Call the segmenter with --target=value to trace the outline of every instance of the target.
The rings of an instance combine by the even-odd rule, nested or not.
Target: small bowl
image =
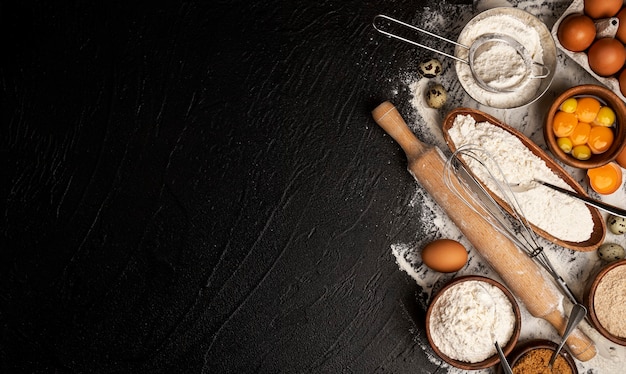
[[[518,345],[509,356],[508,360],[512,368],[528,353],[536,349],[547,349],[553,352],[558,346],[558,344],[548,340],[540,339],[535,339],[526,341]],[[571,354],[564,349],[559,352],[559,356],[563,357],[570,367],[573,374],[578,374],[577,366]],[[497,372],[500,374],[504,372],[500,364]]]
[[[596,329],[605,337],[611,341],[622,346],[626,346],[626,338],[616,336],[610,333],[600,322],[596,312],[594,299],[595,299],[598,286],[606,274],[615,269],[622,266],[626,266],[626,259],[622,259],[611,263],[601,268],[592,279],[593,279],[585,290],[583,301],[588,310],[591,322]]]
[[[560,161],[570,166],[582,169],[589,169],[602,166],[614,160],[626,144],[626,104],[612,91],[605,87],[591,84],[586,84],[573,87],[567,90],[557,97],[551,106],[547,114],[543,130],[545,142],[553,155]],[[593,96],[597,98],[606,105],[613,109],[616,115],[616,120],[613,144],[608,150],[600,154],[594,154],[587,160],[579,160],[561,150],[553,133],[552,123],[555,115],[564,101],[569,98],[579,96]]]
[[[501,290],[506,296],[512,306],[515,319],[515,323],[512,336],[506,344],[502,348],[505,355],[509,354],[515,346],[519,337],[521,326],[521,316],[519,307],[512,293],[502,284],[492,279],[482,276],[468,275],[456,278],[450,281],[438,292],[429,305],[426,316],[426,332],[429,343],[436,354],[446,362],[454,367],[466,370],[479,370],[488,368],[493,366],[500,362],[499,357],[497,353],[480,362],[473,363],[461,361],[451,358],[440,351],[440,350],[434,343],[431,336],[430,323],[430,319],[433,312],[433,308],[445,291],[463,282],[472,281],[480,281],[494,286]]]

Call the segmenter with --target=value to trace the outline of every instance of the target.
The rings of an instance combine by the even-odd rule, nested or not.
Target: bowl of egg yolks
[[[555,99],[546,116],[543,132],[547,146],[556,159],[567,165],[577,168],[593,170],[596,172],[620,173],[619,178],[621,186],[621,170],[614,162],[626,144],[626,104],[611,90],[602,86],[589,84],[572,87],[565,91]],[[607,186],[600,186],[599,190],[607,190]],[[613,165],[617,168],[615,172]]]

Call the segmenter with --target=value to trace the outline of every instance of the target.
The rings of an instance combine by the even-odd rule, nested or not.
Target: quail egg
[[[428,105],[432,108],[438,109],[442,107],[447,100],[447,92],[444,87],[440,84],[436,84],[430,87],[429,87],[426,93],[426,100]]]
[[[610,215],[607,222],[609,228],[612,233],[618,235],[626,233],[626,218],[612,215]]]
[[[433,58],[422,61],[418,66],[418,71],[423,77],[428,78],[434,78],[442,73],[443,68],[441,62],[436,59]]]
[[[608,262],[613,261],[619,260],[625,257],[626,254],[624,248],[617,244],[613,243],[604,243],[599,247],[598,252],[598,256],[603,260]]]

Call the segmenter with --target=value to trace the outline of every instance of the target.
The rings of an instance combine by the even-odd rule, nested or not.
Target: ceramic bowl
[[[516,346],[512,353],[507,357],[511,367],[514,368],[517,363],[527,354],[536,349],[547,349],[553,352],[558,346],[558,344],[548,340],[540,339],[534,339],[523,342]],[[573,374],[579,374],[573,357],[563,348],[559,353],[560,356],[564,358],[571,368]],[[500,364],[497,372],[498,374],[505,373]]]
[[[626,266],[626,259],[622,259],[608,264],[601,268],[592,279],[585,291],[583,301],[588,310],[591,322],[598,332],[611,341],[622,346],[626,346],[626,338],[621,337],[611,334],[600,322],[595,306],[595,299],[597,294],[598,286],[605,276],[610,272],[618,268],[619,267]]]
[[[513,333],[510,339],[502,348],[505,355],[511,352],[515,346],[519,337],[521,326],[521,316],[519,307],[512,293],[502,284],[490,278],[482,276],[469,275],[456,278],[448,282],[436,295],[431,302],[427,311],[426,318],[426,331],[428,340],[430,345],[434,351],[439,357],[452,366],[465,370],[476,370],[485,369],[496,365],[500,360],[497,353],[480,362],[472,363],[457,360],[450,357],[443,353],[434,343],[431,336],[430,321],[434,307],[437,302],[446,291],[463,282],[474,281],[484,282],[494,286],[501,290],[506,296],[510,302],[515,316],[515,323]]]
[[[582,169],[589,169],[602,166],[614,160],[626,144],[626,105],[614,92],[607,88],[599,85],[587,84],[573,87],[567,90],[557,97],[547,112],[543,130],[545,141],[549,149],[556,159],[570,166]],[[587,160],[580,160],[565,152],[558,146],[556,137],[553,132],[553,123],[554,117],[563,102],[567,99],[573,97],[583,97],[586,96],[592,96],[598,98],[603,104],[608,106],[613,109],[616,115],[616,123],[613,128],[614,132],[614,139],[613,143],[608,150],[600,154],[594,154]]]

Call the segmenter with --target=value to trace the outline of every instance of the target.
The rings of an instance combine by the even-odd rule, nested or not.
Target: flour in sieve
[[[520,69],[519,55],[513,55],[510,50],[502,50],[502,46],[495,45],[490,48],[494,50],[484,52],[485,56],[475,61],[473,66],[485,82],[494,81],[494,88],[499,84],[498,80],[504,80],[509,83],[515,81],[519,82],[513,92],[506,92],[494,93],[479,86],[473,76],[468,64],[457,61],[455,65],[459,80],[466,91],[475,99],[483,104],[498,108],[506,108],[520,106],[531,101],[542,83],[540,79],[524,79],[528,73],[526,68]],[[497,34],[509,36],[518,41],[526,50],[532,60],[539,63],[543,63],[543,51],[539,33],[519,19],[509,15],[503,14],[489,17],[467,25],[459,39],[460,43],[469,46],[476,40],[482,36],[496,32]],[[458,58],[469,59],[469,52],[462,48],[458,48]],[[504,53],[492,60],[500,52]]]
[[[504,176],[509,183],[528,183],[534,179],[542,180],[565,188],[572,189],[548,167],[542,159],[532,153],[518,138],[506,131],[487,122],[476,122],[470,115],[457,115],[454,120],[453,124],[448,133],[457,148],[467,144],[471,144],[479,146],[488,152],[503,171]],[[590,238],[593,231],[594,224],[589,209],[581,202],[541,185],[537,185],[527,191],[515,193],[515,198],[527,220],[531,223],[561,240],[576,242],[581,242]],[[465,160],[472,171],[493,193],[500,194],[499,190],[483,168],[478,166],[475,160],[470,159]],[[504,196],[500,198],[509,198]]]
[[[492,88],[501,90],[514,89],[526,79],[530,73],[523,58],[518,54],[517,50],[508,44],[499,42],[485,44],[489,46],[480,51],[480,53],[477,53],[473,61],[473,68],[476,75],[488,86]]]

